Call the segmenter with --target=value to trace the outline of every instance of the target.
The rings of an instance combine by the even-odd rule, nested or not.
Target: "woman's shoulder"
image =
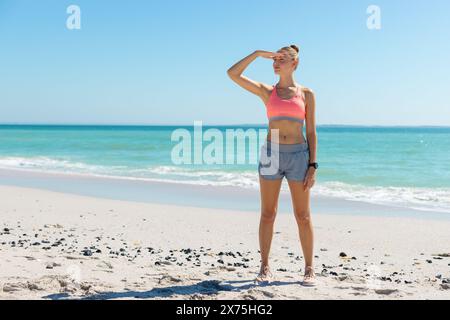
[[[310,93],[314,94],[313,90],[310,88],[299,84],[299,88],[303,91],[301,92]]]
[[[275,87],[276,86],[272,84],[268,84],[266,83],[260,82],[261,84],[261,88],[263,89],[265,97],[266,96],[270,96]]]
[[[262,90],[262,94],[261,98],[263,99],[264,103],[267,103],[274,89],[274,85],[270,85],[265,83],[260,82]]]
[[[310,88],[305,86],[299,85],[300,89],[303,94],[305,98],[306,99],[307,99],[314,96],[314,91]]]
[[[265,89],[266,91],[270,93],[273,89],[274,89],[275,85],[272,85],[264,83],[261,82],[261,87]]]

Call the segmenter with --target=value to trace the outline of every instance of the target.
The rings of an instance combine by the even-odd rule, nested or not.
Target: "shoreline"
[[[183,206],[244,211],[260,211],[260,198],[259,189],[254,189],[231,186],[194,185],[190,184],[131,179],[125,178],[87,175],[76,173],[61,173],[22,169],[6,169],[0,168],[0,185],[34,188],[52,191],[110,199]],[[444,212],[423,210],[379,204],[374,204],[362,201],[348,200],[314,194],[314,187],[311,193],[311,212],[319,214],[343,214],[394,217],[411,217],[438,220],[450,220],[450,214]],[[279,214],[292,213],[292,207],[290,193],[281,191],[279,199]],[[287,184],[285,179],[282,184]]]

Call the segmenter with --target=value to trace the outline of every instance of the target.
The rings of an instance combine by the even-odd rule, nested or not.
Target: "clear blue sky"
[[[314,89],[317,101],[317,124],[404,125],[449,125],[450,121],[450,0],[421,1],[391,0],[373,1],[355,0],[337,1],[327,0],[313,1],[219,0],[161,1],[44,0],[40,1],[0,0],[0,123],[193,124],[193,120],[202,120],[204,124],[267,123],[265,107],[259,98],[241,88],[228,78],[226,70],[237,61],[257,49],[274,51],[293,42],[301,48],[301,64],[295,75],[297,82]],[[243,74],[271,85],[278,80],[272,69],[270,60],[259,58]],[[366,28],[367,8],[371,3],[381,7],[381,30],[370,30]],[[81,30],[66,29],[67,8],[71,3],[81,7]]]

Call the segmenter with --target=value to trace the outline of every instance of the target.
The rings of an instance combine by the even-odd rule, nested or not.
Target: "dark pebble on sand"
[[[86,256],[92,256],[92,251],[88,249],[86,249],[82,251],[83,255]]]
[[[346,253],[342,252],[338,255],[341,257],[347,257]]]

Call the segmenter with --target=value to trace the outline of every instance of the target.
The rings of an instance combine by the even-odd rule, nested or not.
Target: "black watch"
[[[314,163],[309,163],[308,168],[310,167],[314,167],[316,170],[318,167],[318,163],[316,162],[312,162]]]

